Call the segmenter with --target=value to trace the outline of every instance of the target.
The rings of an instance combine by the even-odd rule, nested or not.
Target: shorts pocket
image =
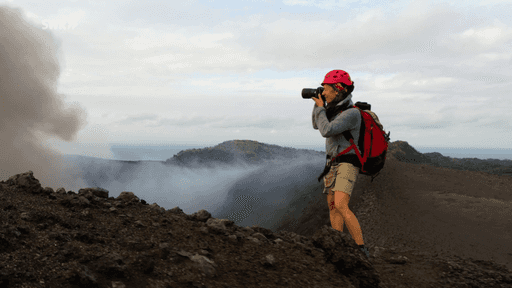
[[[335,166],[332,166],[329,172],[325,175],[324,180],[325,189],[327,189],[334,186],[337,174],[337,168],[339,165],[339,164]]]
[[[337,172],[337,177],[339,177],[347,180],[352,183],[355,183],[356,180],[358,175],[358,170],[353,164],[347,163],[342,163],[340,167],[338,167]]]

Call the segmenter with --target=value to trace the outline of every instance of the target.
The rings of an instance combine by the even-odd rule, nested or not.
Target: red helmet
[[[352,85],[353,83],[348,73],[342,70],[333,70],[326,74],[326,75],[322,84],[320,85],[329,84],[342,83],[347,85],[348,86]]]

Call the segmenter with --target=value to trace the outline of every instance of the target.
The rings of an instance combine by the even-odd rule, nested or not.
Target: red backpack
[[[361,124],[359,141],[357,147],[354,141],[352,134],[348,131],[342,133],[347,140],[349,140],[352,145],[337,155],[336,157],[340,156],[354,149],[361,164],[360,173],[361,174],[372,176],[371,183],[384,166],[390,138],[390,131],[386,134],[376,114],[369,109],[371,109],[371,105],[365,102],[358,102],[350,108],[356,108],[360,111],[362,120]]]

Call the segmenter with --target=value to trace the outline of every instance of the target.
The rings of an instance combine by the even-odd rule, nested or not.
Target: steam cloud
[[[76,139],[77,133],[87,124],[85,110],[79,106],[67,107],[63,100],[64,96],[56,92],[57,81],[60,74],[60,69],[57,57],[60,52],[57,41],[50,32],[34,25],[25,20],[20,9],[5,7],[0,7],[0,98],[1,102],[0,121],[0,180],[6,180],[10,176],[32,170],[36,178],[40,180],[42,186],[56,189],[62,187],[69,191],[78,187],[72,175],[76,169],[73,164],[66,162],[60,153],[44,144],[45,140],[56,137],[68,142]]]

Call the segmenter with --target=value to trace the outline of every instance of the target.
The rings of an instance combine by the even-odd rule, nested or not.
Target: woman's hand
[[[324,105],[324,104],[321,98],[321,94],[318,94],[318,98],[313,97],[312,99],[315,101],[317,106],[319,107],[323,107]]]

